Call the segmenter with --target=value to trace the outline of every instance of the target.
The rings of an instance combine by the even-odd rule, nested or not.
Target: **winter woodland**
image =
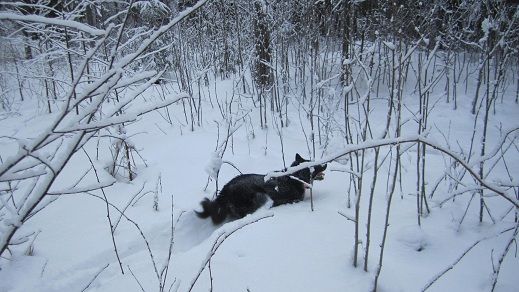
[[[517,238],[519,229],[519,2],[510,0],[359,1],[345,0],[145,0],[103,1],[9,0],[0,2],[0,291],[487,291],[519,291]],[[202,198],[214,198],[226,183],[240,173],[260,173],[272,178],[324,163],[328,163],[325,179],[310,185],[302,202],[261,209],[241,219],[217,225],[194,215]],[[313,161],[289,168],[296,153]]]

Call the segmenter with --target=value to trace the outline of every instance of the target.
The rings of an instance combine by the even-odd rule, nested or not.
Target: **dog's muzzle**
[[[324,179],[325,174],[323,170],[322,172],[320,172],[316,174],[315,173],[314,180],[324,180]]]
[[[325,165],[321,165],[315,166],[315,167],[313,171],[313,180],[324,180],[325,173],[323,172],[326,170],[327,166],[327,164],[323,164]]]

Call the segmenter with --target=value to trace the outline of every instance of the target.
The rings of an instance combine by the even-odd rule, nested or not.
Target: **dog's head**
[[[321,165],[317,165],[313,167],[309,168],[305,168],[294,173],[293,176],[294,176],[308,183],[309,183],[313,180],[323,180],[324,178],[324,172],[327,168],[327,164],[323,164]],[[291,167],[296,166],[302,163],[306,162],[310,162],[310,160],[307,160],[303,158],[297,153],[296,153],[294,162],[291,165]]]

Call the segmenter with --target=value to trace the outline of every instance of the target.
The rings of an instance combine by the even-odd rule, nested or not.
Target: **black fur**
[[[265,175],[257,174],[243,174],[234,178],[223,187],[216,199],[212,201],[206,198],[201,202],[202,212],[195,211],[200,218],[206,218],[211,217],[214,224],[218,224],[229,218],[233,220],[241,218],[256,211],[259,208],[266,204],[269,199],[272,200],[272,206],[296,202],[303,200],[305,190],[305,186],[302,181],[308,184],[314,179],[319,180],[323,179],[323,171],[327,168],[327,164],[315,166],[312,170],[308,168],[303,169],[296,172],[290,176],[283,176],[271,179],[266,182],[264,180]],[[295,160],[290,166],[295,166],[308,161],[304,159],[296,153]]]

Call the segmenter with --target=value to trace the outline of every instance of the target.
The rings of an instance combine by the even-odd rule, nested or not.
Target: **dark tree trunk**
[[[272,84],[272,71],[270,66],[271,60],[270,35],[267,24],[266,4],[259,1],[254,1],[254,7],[256,14],[254,21],[255,52],[256,54],[255,70],[254,74],[257,83],[264,88],[266,88]]]

